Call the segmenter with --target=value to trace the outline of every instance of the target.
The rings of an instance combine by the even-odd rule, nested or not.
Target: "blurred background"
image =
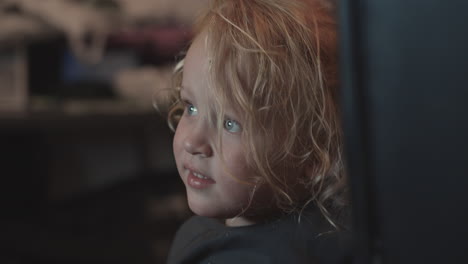
[[[153,106],[155,95],[171,87],[171,70],[192,37],[192,23],[206,0],[0,0],[0,216],[0,264],[48,263],[164,263],[174,234],[180,224],[190,215],[172,156],[172,133],[168,129],[164,115],[157,112]]]

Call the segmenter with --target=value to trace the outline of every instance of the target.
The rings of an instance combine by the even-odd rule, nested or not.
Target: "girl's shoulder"
[[[221,263],[225,264],[232,263],[259,263],[315,263],[343,263],[347,256],[347,240],[342,238],[349,236],[346,233],[335,231],[316,210],[309,210],[301,214],[291,214],[265,224],[260,224],[242,227],[227,227],[215,220],[204,217],[195,216],[186,221],[178,231],[170,252],[168,264],[182,263]]]

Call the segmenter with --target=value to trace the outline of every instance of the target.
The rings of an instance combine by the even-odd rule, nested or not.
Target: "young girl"
[[[189,207],[197,215],[186,222],[178,232],[171,250],[168,263],[316,263],[324,263],[326,251],[330,251],[327,240],[340,228],[338,214],[343,207],[345,182],[341,152],[341,133],[338,109],[336,102],[336,25],[328,7],[318,0],[301,1],[285,0],[214,0],[199,21],[195,38],[184,59],[177,67],[177,101],[170,114],[170,119],[176,128],[173,147],[177,168],[186,188]]]

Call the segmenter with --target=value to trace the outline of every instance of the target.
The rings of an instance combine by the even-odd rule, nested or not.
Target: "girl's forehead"
[[[188,51],[184,61],[181,90],[181,95],[194,97],[196,101],[203,101],[203,108],[210,108],[210,111],[223,112],[231,116],[239,119],[239,122],[242,118],[244,111],[234,103],[234,99],[229,97],[235,92],[229,90],[234,88],[229,84],[229,80],[221,80],[220,76],[214,76],[216,71],[212,68],[208,42],[209,34],[206,30],[196,36]]]
[[[181,89],[185,92],[191,95],[203,93],[209,92],[207,90],[209,75],[209,70],[208,57],[206,47],[201,41],[203,36],[197,36],[190,47],[184,60]]]
[[[209,60],[208,49],[208,44],[207,40],[209,35],[205,32],[203,32],[198,35],[197,35],[192,43],[189,48],[187,54],[185,58],[184,67],[188,65],[195,64],[199,67],[203,65],[204,66],[209,66],[210,58]]]

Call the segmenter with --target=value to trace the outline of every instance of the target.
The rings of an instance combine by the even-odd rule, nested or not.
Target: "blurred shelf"
[[[38,107],[22,112],[0,112],[0,128],[2,132],[6,131],[29,130],[80,130],[92,128],[96,129],[139,128],[150,126],[155,126],[168,127],[164,116],[155,109],[146,108],[127,102],[120,102],[116,100],[90,100],[86,101],[72,101],[62,102],[58,104]]]

